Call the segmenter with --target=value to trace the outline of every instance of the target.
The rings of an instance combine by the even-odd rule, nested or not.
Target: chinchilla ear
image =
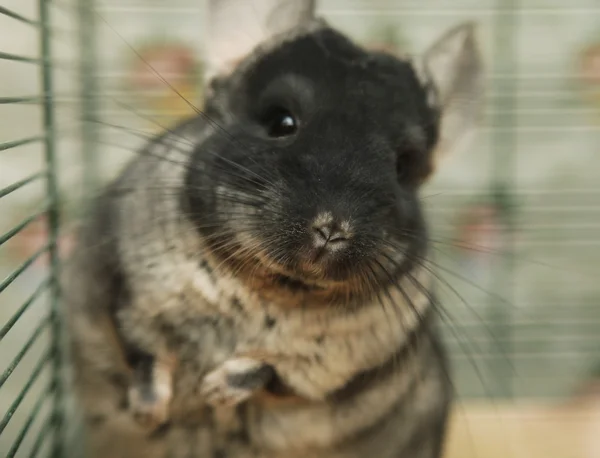
[[[216,76],[230,73],[238,62],[252,52],[254,48],[274,36],[301,25],[313,19],[315,10],[315,0],[206,0],[205,47],[205,54],[204,59],[205,69],[204,80],[209,81]]]
[[[425,52],[416,64],[418,73],[423,85],[428,88],[428,102],[438,109],[440,114],[440,129],[438,143],[432,159],[434,161],[433,168],[444,157],[458,148],[466,148],[479,123],[484,108],[484,74],[482,61],[475,34],[475,23],[469,22],[455,27],[448,31],[431,46]]]

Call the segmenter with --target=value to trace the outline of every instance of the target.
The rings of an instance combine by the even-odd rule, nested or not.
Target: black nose
[[[332,249],[340,248],[346,244],[350,236],[349,233],[342,228],[335,222],[331,221],[313,225],[314,243],[317,248],[322,248],[327,247]]]

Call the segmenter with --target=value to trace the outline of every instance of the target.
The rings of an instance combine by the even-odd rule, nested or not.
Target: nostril
[[[317,215],[310,225],[310,231],[312,234],[312,245],[322,253],[322,249],[326,249],[330,251],[337,251],[344,248],[352,237],[350,221],[348,220],[336,218],[329,212],[325,212]]]
[[[349,238],[347,233],[337,226],[333,224],[326,224],[322,225],[317,225],[313,226],[313,230],[315,237],[315,246],[321,247],[330,246],[330,247],[343,245]]]
[[[347,235],[344,232],[340,231],[335,231],[329,235],[329,243],[338,243],[347,241],[348,239]]]
[[[322,239],[323,242],[326,242],[330,240],[331,234],[331,230],[329,227],[325,226],[320,226],[316,227],[313,227],[313,229],[318,238]]]

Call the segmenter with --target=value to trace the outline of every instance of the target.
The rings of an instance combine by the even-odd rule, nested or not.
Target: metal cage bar
[[[55,138],[56,129],[53,96],[53,76],[50,22],[50,0],[39,0],[39,14],[41,26],[40,41],[41,58],[43,63],[41,68],[42,74],[42,91],[45,96],[43,106],[43,122],[45,134],[44,148],[47,171],[47,196],[50,201],[50,205],[47,216],[48,223],[50,268],[51,269],[50,298],[52,333],[52,347],[47,356],[52,357],[54,398],[52,417],[52,421],[54,429],[54,438],[52,448],[52,456],[58,458],[63,456],[62,427],[64,422],[63,413],[63,387],[61,381],[62,360],[61,355],[61,336],[62,330],[60,309],[59,254],[57,245],[59,230],[59,209]]]
[[[1,6],[0,7],[0,15],[2,15],[15,19],[19,21],[30,25],[39,27],[41,25],[39,21],[33,20],[25,17],[5,7]]]
[[[99,159],[98,149],[100,144],[99,127],[95,121],[99,109],[98,94],[98,59],[96,47],[96,18],[94,14],[96,10],[95,0],[77,0],[77,16],[79,25],[78,32],[80,46],[79,47],[81,95],[81,113],[83,121],[81,135],[83,146],[82,152],[84,163],[84,195],[88,196],[95,190],[98,185],[99,172],[102,165]]]
[[[31,143],[38,142],[45,140],[45,136],[35,136],[33,137],[27,138],[19,140],[1,143],[0,144],[0,151],[4,151],[20,146],[26,145]]]
[[[518,33],[518,11],[519,5],[516,0],[497,0],[497,10],[494,21],[493,51],[495,56],[495,73],[511,74],[511,78],[497,79],[495,89],[500,96],[495,98],[495,109],[493,113],[493,122],[496,127],[492,134],[493,149],[491,194],[500,210],[500,218],[505,227],[502,233],[502,250],[499,262],[495,266],[491,290],[495,293],[490,299],[488,316],[493,328],[489,350],[492,355],[489,369],[494,380],[494,395],[501,398],[510,398],[513,393],[512,347],[511,343],[512,331],[512,320],[510,308],[505,306],[506,302],[512,302],[514,286],[513,278],[515,265],[512,258],[514,249],[512,237],[514,222],[511,208],[503,204],[509,198],[514,186],[514,158],[516,147],[516,131],[517,123],[516,116],[517,76],[518,68],[516,55],[518,51],[515,37]]]
[[[18,308],[9,316],[0,329],[1,342],[43,294],[50,299],[50,312],[39,320],[0,375],[0,389],[4,386],[24,359],[45,334],[50,336],[51,344],[37,359],[25,381],[0,418],[0,434],[4,433],[19,409],[24,409],[24,400],[33,395],[33,387],[39,385],[43,374],[50,373],[50,379],[44,383],[41,393],[37,394],[32,407],[26,413],[25,420],[9,447],[6,457],[20,456],[25,438],[31,433],[33,425],[49,405],[50,411],[36,437],[31,438],[33,445],[30,456],[36,456],[48,438],[52,438],[52,456],[64,457],[61,429],[63,423],[61,369],[61,335],[59,303],[59,269],[57,244],[59,227],[59,199],[56,158],[55,102],[54,97],[50,17],[51,0],[38,0],[38,18],[29,18],[0,5],[0,15],[33,27],[37,30],[39,43],[39,56],[26,56],[0,51],[0,59],[35,65],[40,73],[41,81],[39,94],[16,96],[5,94],[0,98],[0,105],[34,104],[39,106],[42,119],[42,132],[32,136],[0,143],[0,152],[30,145],[36,147],[43,154],[45,167],[0,189],[0,199],[32,184],[45,181],[46,197],[39,208],[0,236],[0,247],[40,218],[45,216],[48,222],[48,240],[44,245],[0,281],[0,295],[8,288],[36,262],[43,256],[48,256],[50,263],[50,272],[32,291]]]

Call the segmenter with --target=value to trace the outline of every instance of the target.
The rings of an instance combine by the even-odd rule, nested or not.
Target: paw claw
[[[253,390],[230,386],[227,381],[228,372],[224,366],[206,375],[201,388],[201,393],[206,399],[209,405],[215,406],[234,406],[248,399],[253,394]]]
[[[216,369],[209,373],[204,379],[201,388],[201,393],[205,398],[208,404],[214,407],[219,406],[225,406],[230,407],[241,403],[252,397],[255,392],[262,387],[263,379],[263,374],[262,369],[266,366],[262,362],[246,358],[236,358],[227,361]]]

